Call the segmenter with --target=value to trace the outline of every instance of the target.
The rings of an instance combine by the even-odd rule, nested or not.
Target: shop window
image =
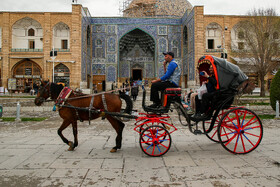
[[[63,64],[60,64],[56,66],[54,70],[55,75],[54,76],[54,80],[55,78],[54,82],[57,83],[62,83],[66,86],[69,86],[70,80],[70,71],[68,67]]]

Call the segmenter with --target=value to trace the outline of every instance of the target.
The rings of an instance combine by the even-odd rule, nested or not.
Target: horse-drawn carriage
[[[208,110],[205,117],[197,119],[188,114],[181,102],[181,88],[169,88],[164,91],[162,99],[162,108],[150,108],[145,105],[145,100],[146,90],[143,91],[143,97],[142,106],[145,112],[131,114],[132,108],[131,100],[122,94],[119,95],[126,101],[126,109],[122,113],[120,99],[113,94],[85,95],[75,96],[71,93],[68,99],[61,99],[65,102],[59,102],[58,106],[60,107],[60,116],[65,120],[57,132],[64,142],[69,145],[72,151],[78,144],[77,136],[75,134],[77,130],[77,120],[91,120],[100,117],[107,118],[117,132],[116,145],[110,152],[114,152],[121,147],[122,132],[124,125],[121,118],[131,118],[136,120],[134,130],[140,134],[139,140],[140,146],[144,153],[150,156],[161,156],[168,152],[172,143],[171,134],[177,130],[168,114],[169,110],[178,112],[179,121],[185,126],[188,126],[189,130],[194,134],[204,134],[211,140],[219,143],[228,151],[235,154],[245,154],[251,152],[260,144],[263,134],[262,122],[254,112],[244,107],[232,106],[235,96],[239,94],[251,91],[247,76],[236,66],[222,59],[210,56],[203,56],[198,63],[198,70],[209,72],[209,66],[213,67],[215,76],[217,80],[217,90]],[[39,91],[37,98],[37,104],[48,97],[57,100],[58,94],[54,94],[49,83],[43,83]],[[66,128],[72,122],[74,137],[74,143],[67,140],[62,134],[62,130]],[[205,80],[201,77],[201,83]],[[71,116],[67,116],[70,112]]]

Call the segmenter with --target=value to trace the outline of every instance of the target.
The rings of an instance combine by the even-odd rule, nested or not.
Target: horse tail
[[[126,113],[131,114],[133,108],[133,104],[131,99],[128,95],[123,92],[119,92],[120,98],[124,100],[125,100],[126,104],[126,107],[123,112]]]

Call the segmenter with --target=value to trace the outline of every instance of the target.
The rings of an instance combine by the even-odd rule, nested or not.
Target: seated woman
[[[206,84],[207,92],[202,95],[202,99],[200,100],[198,97],[198,95],[195,96],[196,112],[192,117],[197,118],[203,117],[202,118],[206,117],[205,113],[209,107],[210,105],[210,103],[213,98],[215,94],[216,89],[215,85],[217,84],[217,81],[214,74],[213,68],[211,65],[209,69],[209,74],[205,71],[201,71],[203,72],[201,76],[202,76],[208,79],[202,83],[205,84]],[[202,115],[203,114],[205,115]]]

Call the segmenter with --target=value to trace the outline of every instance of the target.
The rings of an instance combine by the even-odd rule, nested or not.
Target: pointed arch
[[[223,33],[222,28],[218,23],[214,22],[210,23],[206,26],[206,31],[205,35],[206,41],[206,49],[208,50],[212,50],[217,49],[217,46],[222,45],[222,35]]]
[[[155,68],[156,46],[156,40],[149,33],[144,30],[140,28],[134,28],[124,34],[120,38],[118,43],[119,45],[119,52],[118,73],[118,77],[124,78],[128,78],[132,76],[131,73],[131,69],[135,64],[139,64],[142,67],[143,75],[150,78],[155,76]],[[149,67],[151,69],[146,69]]]
[[[17,84],[16,90],[20,92],[22,92],[29,93],[32,88],[33,90],[34,83],[39,79],[43,77],[41,77],[42,73],[42,70],[40,66],[35,62],[27,58],[28,59],[23,59],[17,63],[12,67],[12,75],[15,79],[16,77],[16,86]]]
[[[38,51],[43,49],[43,44],[42,40],[39,39],[44,37],[43,36],[43,29],[40,23],[36,20],[27,16],[16,21],[12,26],[12,50],[18,51],[16,50],[21,49],[26,49]]]
[[[53,28],[53,42],[55,42],[51,45],[54,46],[55,50],[60,51],[69,51],[70,47],[70,27],[68,25],[63,22],[59,22],[55,24]]]
[[[56,65],[54,69],[54,82],[57,83],[62,83],[66,86],[69,86],[70,80],[70,70],[65,64],[61,63],[57,65]]]

